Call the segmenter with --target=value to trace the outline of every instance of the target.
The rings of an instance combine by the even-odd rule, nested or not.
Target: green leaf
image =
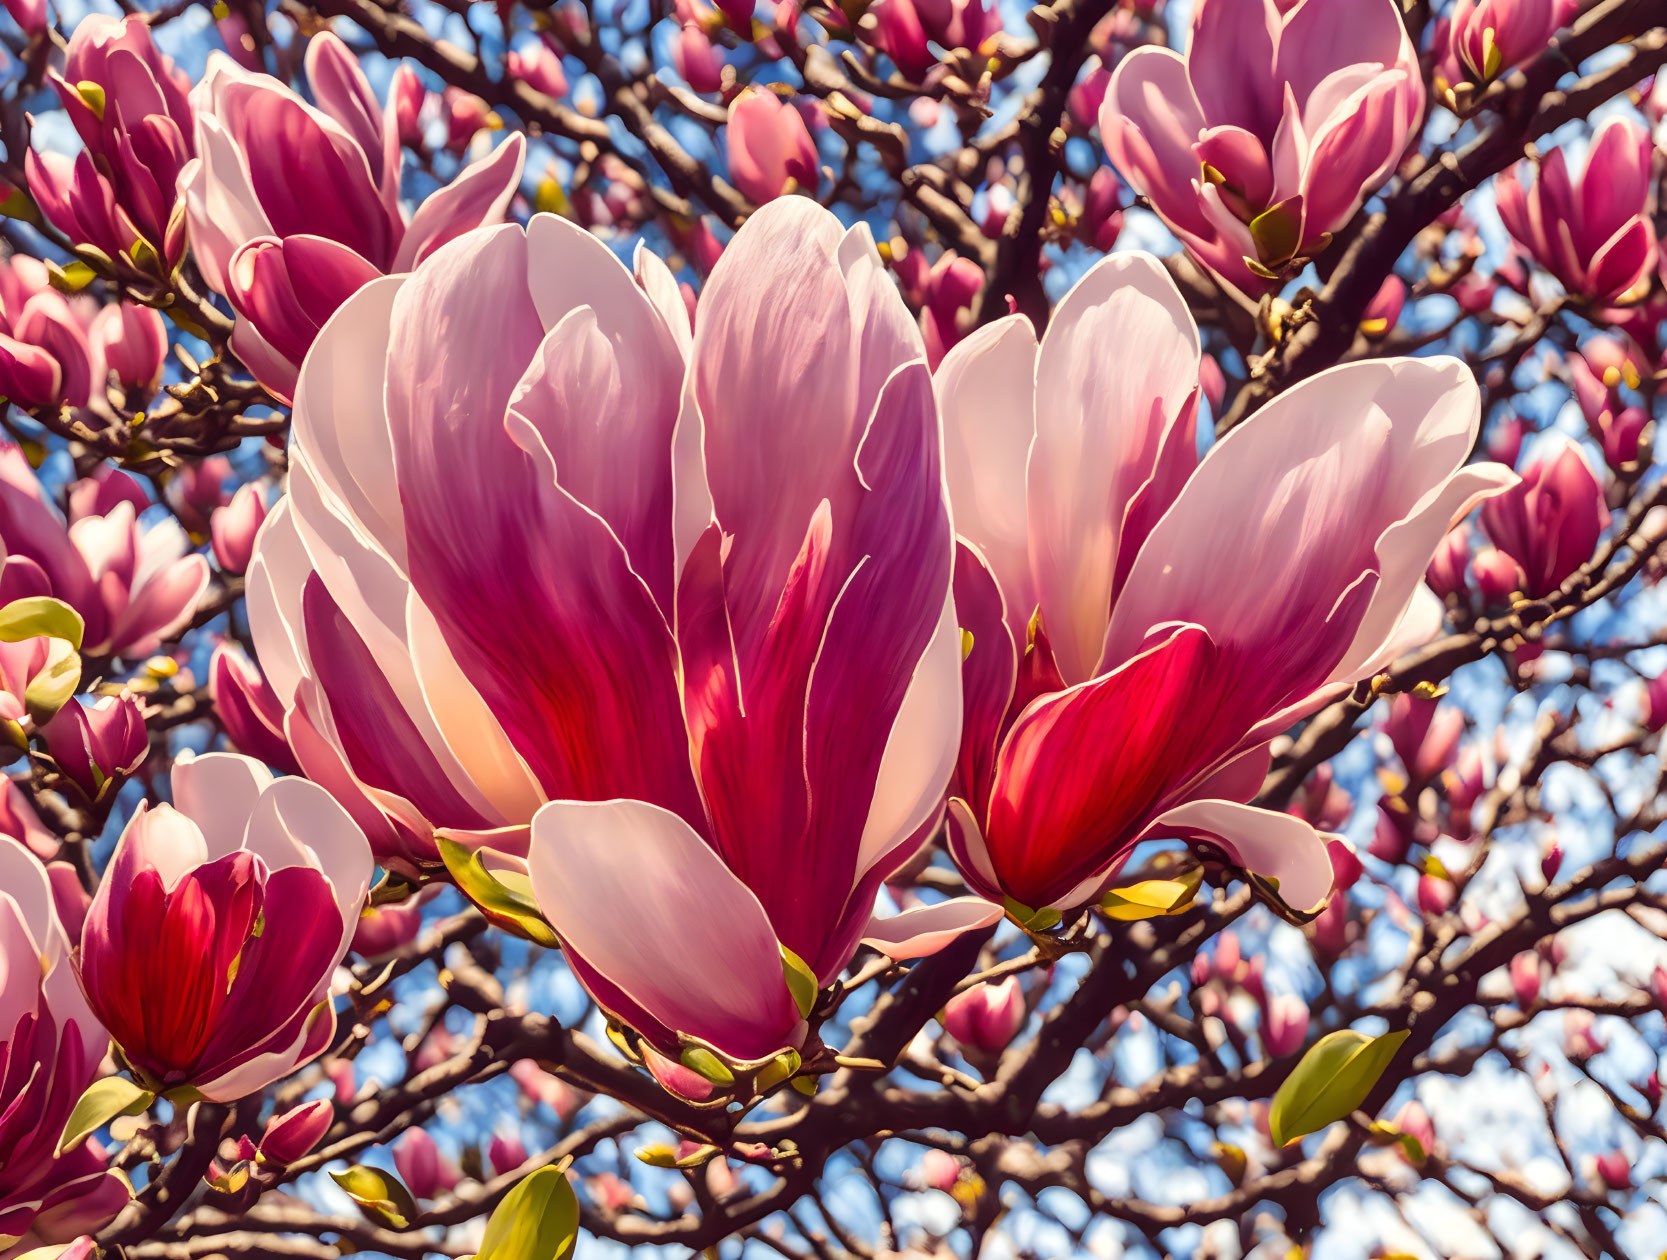
[[[1300,243],[1301,220],[1292,198],[1271,207],[1250,222],[1249,231],[1261,262],[1271,267],[1281,266],[1292,259]]]
[[[762,1094],[797,1073],[802,1065],[802,1058],[798,1052],[791,1049],[777,1056],[759,1070],[754,1079],[753,1088],[756,1092]]]
[[[701,1167],[712,1159],[718,1152],[719,1148],[712,1145],[701,1145],[687,1156],[679,1157],[676,1148],[666,1144],[652,1144],[639,1148],[635,1153],[637,1158],[648,1166],[671,1169],[689,1169]]]
[[[571,1251],[577,1232],[579,1211],[575,1195],[565,1173],[565,1164],[542,1168],[524,1178],[505,1196],[489,1218],[476,1260],[557,1260]]]
[[[1189,908],[1201,884],[1202,868],[1194,867],[1177,879],[1153,879],[1110,890],[1101,898],[1100,907],[1113,919],[1128,921],[1179,914]]]
[[[403,1230],[417,1214],[416,1204],[410,1193],[396,1177],[381,1170],[362,1165],[356,1165],[343,1172],[330,1171],[330,1176],[349,1196],[370,1221]]]
[[[155,1101],[155,1095],[122,1076],[110,1076],[94,1082],[75,1104],[59,1142],[57,1154],[61,1156],[82,1143],[99,1129],[118,1117],[139,1115]]]
[[[81,658],[73,645],[64,639],[54,639],[46,664],[27,684],[24,697],[26,706],[37,723],[44,723],[75,695],[81,679]]]
[[[780,945],[784,977],[802,1018],[808,1018],[815,1006],[820,990],[817,978],[802,959],[785,945]]]
[[[1269,1113],[1270,1135],[1275,1146],[1280,1147],[1346,1117],[1362,1104],[1409,1033],[1403,1030],[1373,1038],[1349,1028],[1323,1036],[1304,1056],[1276,1092]]]
[[[83,80],[75,84],[75,92],[99,120],[103,121],[106,105],[106,92],[101,85],[93,81]]]
[[[55,289],[68,294],[80,293],[97,278],[97,274],[92,267],[83,261],[76,260],[62,266],[51,262],[47,264],[49,281]]]
[[[682,1065],[707,1080],[718,1085],[730,1085],[734,1083],[734,1074],[717,1055],[703,1047],[691,1045],[684,1048],[681,1053],[680,1058]]]
[[[1059,910],[1049,907],[1034,909],[1007,896],[1004,900],[1004,911],[1021,927],[1032,934],[1048,931],[1060,923],[1062,916]]]
[[[547,948],[558,948],[558,939],[540,912],[530,890],[530,882],[508,874],[496,875],[486,869],[479,852],[443,835],[436,835],[440,854],[455,884],[488,918],[501,927]]]
[[[17,642],[34,637],[47,636],[67,640],[78,652],[82,646],[84,630],[82,618],[65,602],[49,597],[37,596],[15,600],[0,609],[0,641]]]

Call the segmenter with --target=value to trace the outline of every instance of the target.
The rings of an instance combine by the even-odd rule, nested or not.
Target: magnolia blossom
[[[1483,86],[1543,51],[1554,34],[1578,16],[1582,0],[1457,0],[1437,35],[1437,47],[1445,52],[1439,70],[1449,86],[1467,83]]]
[[[92,1139],[58,1157],[58,1144],[75,1103],[98,1075],[108,1040],[79,989],[70,960],[72,942],[54,911],[54,892],[42,864],[19,844],[0,838],[0,1254],[69,1241],[108,1222],[128,1200],[128,1187],[117,1173],[106,1171],[102,1149]]]
[[[210,575],[205,558],[191,553],[185,532],[172,519],[141,527],[133,499],[126,494],[123,479],[111,479],[107,500],[93,504],[106,510],[83,515],[67,525],[45,498],[40,483],[19,448],[0,443],[0,546],[5,556],[0,572],[0,604],[26,596],[49,595],[67,602],[84,620],[83,651],[132,659],[149,654],[188,623]]]
[[[518,134],[430,197],[409,219],[399,200],[401,102],[379,106],[356,57],[330,32],[322,32],[307,45],[305,64],[316,107],[270,75],[247,72],[221,53],[210,54],[207,73],[192,91],[198,156],[180,175],[194,258],[209,286],[229,299],[239,315],[231,346],[266,388],[288,401],[299,365],[323,324],[348,296],[377,275],[408,270],[436,247],[474,226],[500,221],[520,179],[525,143]]]
[[[1483,508],[1480,524],[1497,549],[1516,565],[1513,587],[1536,599],[1554,591],[1593,555],[1610,518],[1601,486],[1579,448],[1566,438],[1551,439],[1524,472],[1519,484]]]
[[[875,48],[889,56],[909,79],[920,80],[938,63],[938,56],[929,46],[929,41],[949,50],[980,49],[984,41],[1001,30],[1001,17],[982,0],[880,0],[869,9],[870,16],[865,23],[865,33]]]
[[[71,691],[79,675],[71,661],[79,662],[74,646],[66,640],[45,636],[39,636],[12,642],[0,642],[0,727],[4,728],[4,738],[14,746],[14,752],[23,750],[27,745],[26,724],[32,726],[34,718],[50,716],[51,710],[66,700],[62,685],[66,678]]]
[[[1512,237],[1571,294],[1596,303],[1615,301],[1645,280],[1657,263],[1657,237],[1650,217],[1652,142],[1647,129],[1625,118],[1612,118],[1594,133],[1582,170],[1571,176],[1564,149],[1555,149],[1541,162],[1531,189],[1525,187],[1523,165],[1495,180],[1499,216]]]
[[[955,576],[959,621],[972,638],[963,668],[966,714],[950,829],[951,849],[973,887],[1030,909],[1076,907],[1096,899],[1139,841],[1166,837],[1203,841],[1240,865],[1278,881],[1279,896],[1296,909],[1318,908],[1333,883],[1324,840],[1305,819],[1245,805],[1262,785],[1272,737],[1439,630],[1442,608],[1420,579],[1447,529],[1477,501],[1516,480],[1506,467],[1463,466],[1479,428],[1479,389],[1455,359],[1392,359],[1338,367],[1290,388],[1197,459],[1194,433],[1200,364],[1199,338],[1181,295],[1156,259],[1127,253],[1102,260],[1062,300],[1039,347],[1028,321],[1012,315],[978,331],[950,352],[937,374],[960,547]]]
[[[1187,55],[1156,47],[1139,47],[1117,64],[1099,117],[1109,156],[1129,183],[1198,257],[1224,280],[1255,295],[1301,260],[1319,251],[1395,168],[1421,116],[1425,95],[1419,61],[1394,0],[1304,0],[1285,11],[1271,0],[1203,0],[1195,5]]]
[[[93,369],[93,386],[103,389],[112,375],[133,403],[142,402],[155,394],[161,383],[168,346],[168,335],[162,317],[156,310],[127,303],[115,303],[101,308],[87,329]]]
[[[84,303],[71,301],[51,287],[46,266],[37,259],[16,255],[0,264],[0,395],[24,407],[86,406],[95,380],[92,345],[89,341]]]
[[[285,737],[285,709],[259,670],[235,644],[223,643],[217,646],[211,660],[208,687],[217,717],[234,747],[286,774],[302,773]]]
[[[186,233],[175,184],[193,153],[189,79],[153,44],[146,16],[115,17],[91,12],[77,20],[61,73],[49,72],[49,79],[85,147],[77,157],[29,151],[25,156],[28,182],[44,216],[80,248],[95,250],[123,267],[155,275],[169,272],[183,257]]]
[[[818,181],[817,150],[797,106],[768,90],[752,88],[740,93],[728,108],[727,141],[731,177],[737,188],[752,201],[762,204],[800,187],[814,192]]]
[[[847,232],[809,198],[784,198],[751,215],[712,272],[692,339],[680,292],[663,263],[640,250],[635,280],[598,240],[555,216],[468,235],[404,278],[376,281],[351,300],[309,356],[298,387],[289,495],[267,521],[248,577],[252,632],[300,763],[365,821],[381,861],[402,870],[435,862],[434,829],[528,859],[532,889],[578,976],[603,1005],[672,1058],[697,1042],[738,1063],[758,1063],[801,1041],[804,1022],[783,970],[827,984],[866,936],[903,957],[930,950],[992,913],[973,899],[924,907],[870,927],[878,887],[935,829],[959,734],[959,633],[950,602],[952,547],[937,420],[921,339],[864,228]]]
[[[173,764],[173,806],[140,804],[124,830],[89,912],[78,961],[83,990],[139,1082],[160,1093],[188,1086],[215,1101],[233,1101],[260,1089],[322,1052],[334,1033],[335,1015],[327,995],[332,975],[345,954],[369,887],[373,866],[362,832],[321,787],[298,778],[277,779],[251,759],[221,752],[193,758],[186,752]]]

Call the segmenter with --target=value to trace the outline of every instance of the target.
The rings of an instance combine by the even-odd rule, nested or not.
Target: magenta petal
[[[790,1045],[800,1018],[784,978],[779,944],[760,903],[686,823],[664,810],[639,801],[616,800],[601,802],[554,801],[535,815],[528,865],[537,902],[569,951],[670,1031],[696,1037],[738,1060],[758,1060]]]

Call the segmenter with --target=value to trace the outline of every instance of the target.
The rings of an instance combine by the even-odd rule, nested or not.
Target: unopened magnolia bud
[[[309,1153],[329,1128],[334,1118],[334,1107],[328,1099],[320,1099],[302,1105],[275,1117],[268,1122],[255,1157],[262,1163],[284,1166],[294,1162]]]
[[[945,1007],[944,1026],[949,1035],[965,1048],[985,1054],[995,1054],[1005,1049],[1023,1025],[1026,1015],[1025,1000],[1017,975],[996,984],[980,984],[951,998]]]

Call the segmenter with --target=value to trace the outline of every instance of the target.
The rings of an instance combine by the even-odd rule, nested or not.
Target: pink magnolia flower
[[[1529,1010],[1537,1000],[1541,989],[1543,965],[1539,953],[1534,950],[1526,950],[1514,955],[1509,967],[1509,975],[1516,1004],[1525,1011]]]
[[[1305,1042],[1310,1022],[1309,1005],[1297,994],[1277,994],[1269,1000],[1264,1015],[1262,1038],[1267,1055],[1271,1058],[1283,1058],[1300,1050]]]
[[[395,70],[390,82],[389,107],[394,114],[396,134],[402,144],[415,146],[421,142],[423,132],[421,117],[423,108],[428,98],[428,91],[415,71],[408,65],[403,64]]]
[[[190,542],[172,519],[141,527],[131,498],[122,498],[105,513],[84,516],[67,525],[48,502],[22,451],[8,443],[0,443],[0,546],[6,555],[0,571],[0,603],[27,596],[49,595],[67,602],[85,621],[83,650],[91,655],[141,658],[155,651],[160,642],[186,627],[210,576],[205,558],[187,553]]]
[[[1024,995],[1017,976],[1010,976],[1005,981],[977,985],[952,997],[945,1006],[943,1024],[947,1034],[964,1047],[986,1055],[997,1054],[1006,1049],[1025,1022],[1027,1012]]]
[[[938,55],[927,45],[930,41],[950,50],[978,50],[987,38],[1001,29],[1001,18],[985,0],[881,0],[871,8],[872,23],[865,23],[865,34],[875,48],[890,57],[909,79],[919,81],[938,63]]]
[[[106,1171],[102,1151],[94,1140],[57,1157],[57,1145],[76,1102],[98,1075],[108,1041],[76,983],[70,959],[72,943],[55,913],[52,887],[41,863],[20,845],[0,841],[0,1253],[71,1241],[79,1234],[103,1227],[127,1201],[129,1192],[119,1175]]]
[[[815,192],[819,176],[817,151],[803,118],[794,104],[766,89],[749,88],[736,97],[728,109],[727,146],[732,183],[750,200],[761,205],[799,187]]]
[[[499,1131],[494,1133],[488,1145],[487,1152],[488,1163],[495,1176],[502,1176],[517,1169],[528,1160],[528,1152],[524,1143],[516,1133]]]
[[[79,958],[80,979],[89,1001],[140,1083],[161,1092],[190,1086],[214,1101],[232,1101],[253,1093],[319,1054],[333,1035],[336,1018],[327,993],[332,975],[346,952],[373,870],[362,832],[322,788],[299,778],[275,779],[255,761],[232,754],[213,753],[198,757],[182,754],[171,772],[175,806],[141,804],[124,830],[86,921]]]
[[[1518,484],[1483,507],[1480,524],[1496,548],[1518,566],[1521,590],[1534,599],[1554,592],[1575,570],[1592,558],[1609,518],[1602,488],[1578,446],[1559,436],[1548,442],[1544,452],[1529,464]],[[1478,556],[1478,578],[1482,578],[1481,560]]]
[[[188,77],[153,44],[146,16],[115,17],[93,13],[77,22],[66,54],[63,73],[49,72],[49,79],[85,147],[77,157],[31,151],[24,155],[28,182],[44,216],[79,247],[94,249],[122,266],[155,276],[166,274],[182,259],[185,245],[185,221],[179,209],[178,176],[194,154]]]
[[[50,718],[53,706],[63,703],[64,697],[60,689],[66,671],[74,668],[67,663],[77,656],[74,645],[63,639],[41,636],[13,642],[0,642],[0,723],[5,729],[4,739],[11,745],[7,755],[12,758],[26,749],[28,732],[36,721]],[[0,828],[10,835],[12,828]],[[32,808],[26,817],[33,818]],[[9,797],[14,788],[5,793]]]
[[[273,1116],[269,1121],[258,1144],[256,1158],[262,1163],[281,1167],[299,1160],[312,1150],[328,1130],[334,1119],[334,1107],[328,1099],[319,1099]]]
[[[1418,784],[1430,783],[1456,760],[1459,742],[1465,730],[1465,717],[1462,711],[1451,705],[1443,707],[1435,700],[1404,692],[1393,697],[1383,726],[1411,782]]]
[[[235,574],[245,572],[252,556],[255,538],[267,515],[264,492],[258,483],[251,482],[243,485],[235,492],[229,504],[216,511],[211,519],[211,544],[216,560],[224,571]]]
[[[691,1038],[741,1062],[772,1055],[800,1036],[800,1013],[783,976],[783,948],[826,984],[865,938],[908,957],[992,916],[969,898],[869,925],[879,885],[935,828],[957,739],[959,634],[949,599],[952,546],[924,347],[864,228],[847,233],[809,198],[784,198],[752,214],[712,272],[693,337],[671,273],[643,250],[635,279],[599,240],[554,215],[453,241],[412,276],[368,285],[309,355],[297,394],[289,493],[263,528],[247,583],[255,641],[301,764],[364,820],[380,860],[398,870],[433,866],[435,828],[529,859],[532,889],[580,978],[603,1005],[674,1059]]]
[[[47,26],[48,12],[46,0],[5,0],[5,8],[26,36],[33,38],[45,31]]]
[[[1555,149],[1541,162],[1531,190],[1524,186],[1523,164],[1496,179],[1497,208],[1504,225],[1522,248],[1572,295],[1600,304],[1618,299],[1647,278],[1657,262],[1657,238],[1649,215],[1652,142],[1646,129],[1626,118],[1613,118],[1596,130],[1580,173],[1571,177],[1564,148]]]
[[[447,86],[441,94],[441,104],[447,124],[447,149],[460,155],[467,151],[477,134],[484,130],[493,129],[501,125],[484,99],[454,86]]]
[[[1457,0],[1437,38],[1437,47],[1446,49],[1440,72],[1451,86],[1465,82],[1483,87],[1512,68],[1532,59],[1545,49],[1553,35],[1579,15],[1582,0]]]
[[[160,387],[169,339],[161,315],[155,310],[123,301],[102,308],[93,319],[88,331],[93,387],[103,390],[112,375],[128,396],[130,405],[137,405],[153,396]]]
[[[1249,294],[1259,294],[1302,259],[1318,252],[1395,168],[1421,116],[1425,95],[1419,61],[1394,0],[1304,0],[1284,13],[1270,0],[1208,0],[1195,6],[1187,55],[1163,48],[1139,47],[1117,64],[1100,116],[1102,138],[1113,163],[1198,258],[1224,279]]]
[[[1578,352],[1567,356],[1572,391],[1586,421],[1589,432],[1602,447],[1606,461],[1612,468],[1623,468],[1638,460],[1641,435],[1650,418],[1642,406],[1628,405],[1621,393],[1622,385],[1637,391],[1651,368],[1633,342],[1604,337],[1589,340]]]
[[[149,752],[149,739],[141,704],[126,692],[118,696],[105,696],[85,705],[78,701],[67,704],[40,731],[47,750],[64,776],[79,787],[90,802],[100,803],[109,799],[144,761]]]
[[[509,74],[548,96],[559,98],[566,95],[568,86],[560,51],[549,37],[545,37],[528,45],[522,51],[510,50],[506,55],[506,68]]]
[[[235,644],[223,643],[216,647],[210,666],[209,690],[216,714],[232,744],[239,750],[286,774],[297,774],[301,771],[285,735],[285,714],[283,705],[259,670]]]
[[[694,92],[710,94],[720,91],[725,61],[722,48],[715,44],[699,25],[685,22],[680,28],[672,50],[673,67]]]
[[[1039,347],[1029,321],[1014,315],[981,328],[949,353],[937,374],[957,529],[956,612],[971,641],[963,668],[966,715],[949,829],[951,850],[971,885],[990,898],[1065,910],[1095,900],[1140,840],[1164,837],[1206,842],[1241,866],[1274,879],[1288,905],[1318,909],[1333,885],[1325,841],[1304,818],[1245,805],[1263,783],[1270,739],[1440,629],[1441,607],[1420,580],[1444,533],[1479,500],[1515,482],[1510,470],[1486,463],[1463,468],[1479,425],[1479,389],[1455,359],[1392,359],[1343,366],[1296,385],[1197,459],[1195,436],[1200,340],[1182,297],[1162,266],[1147,254],[1116,254],[1093,267],[1060,303]]]
[[[86,324],[70,301],[50,286],[45,265],[37,259],[16,255],[0,264],[0,395],[24,407],[86,406],[95,381],[94,355]]]
[[[459,1178],[458,1169],[439,1150],[432,1137],[423,1128],[409,1128],[393,1148],[393,1161],[401,1180],[414,1197],[420,1200],[429,1200],[455,1187]]]
[[[300,361],[330,315],[357,289],[380,274],[406,271],[443,243],[475,226],[500,221],[521,177],[525,142],[516,135],[486,159],[470,166],[408,217],[399,200],[400,96],[380,107],[355,56],[332,34],[324,31],[309,42],[304,65],[317,107],[271,76],[248,72],[220,53],[210,54],[207,73],[192,91],[199,157],[180,174],[194,257],[208,285],[228,298],[239,315],[231,346],[264,386],[285,401],[291,398]]]
[[[1444,537],[1426,571],[1425,580],[1433,592],[1440,598],[1462,595],[1466,585],[1465,573],[1469,561],[1470,529],[1468,523],[1460,522]]]

